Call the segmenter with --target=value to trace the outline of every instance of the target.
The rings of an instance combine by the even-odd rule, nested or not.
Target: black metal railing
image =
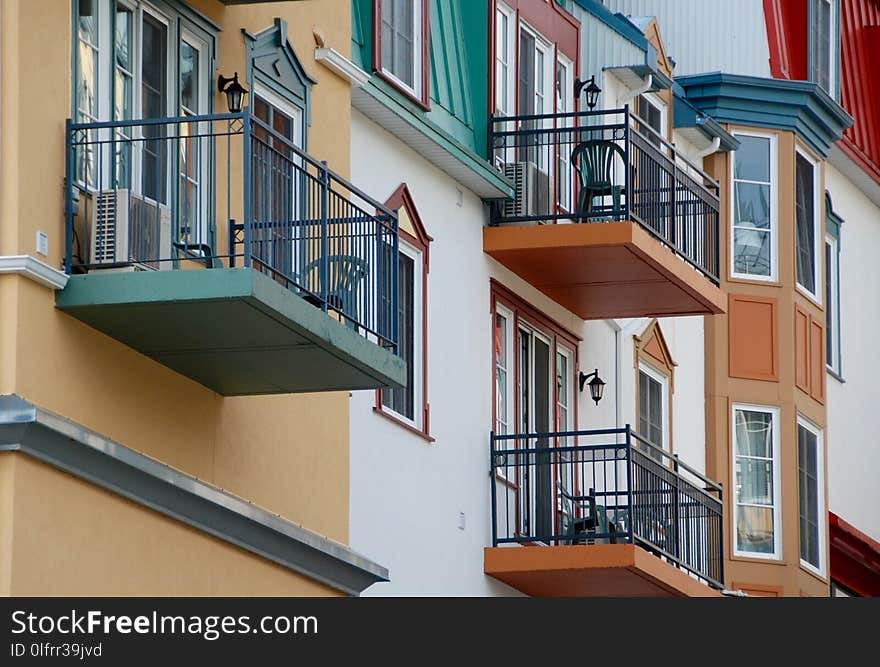
[[[67,220],[66,269],[70,274],[111,268],[127,270],[165,270],[246,266],[256,269],[384,347],[396,350],[398,327],[398,231],[396,214],[358,189],[245,109],[242,113],[124,121],[67,124],[66,214]]]
[[[719,239],[719,184],[680,153],[676,148],[630,112],[628,106],[621,109],[529,116],[493,117],[491,123],[490,151],[496,166],[514,184],[514,199],[495,202],[492,209],[492,224],[575,223],[633,220],[713,281],[718,283]]]
[[[627,543],[637,544],[718,588],[723,588],[722,488],[669,453],[651,444],[627,428],[527,434],[491,435],[492,546],[504,544],[558,545]]]

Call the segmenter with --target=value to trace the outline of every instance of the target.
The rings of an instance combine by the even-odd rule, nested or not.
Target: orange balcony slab
[[[524,546],[486,548],[484,552],[484,572],[522,592],[534,597],[718,597],[720,592],[700,582],[674,566],[633,544],[600,544],[596,545]]]
[[[485,227],[483,233],[484,251],[545,294],[585,320],[614,318],[720,314],[726,311],[723,290],[633,221],[586,224],[564,224]]]

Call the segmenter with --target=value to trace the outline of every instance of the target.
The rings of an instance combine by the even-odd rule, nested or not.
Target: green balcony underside
[[[405,385],[406,369],[404,361],[257,271],[247,268],[124,272],[95,272],[71,277],[65,289],[57,293],[55,306],[64,312],[187,377],[225,396],[369,389]]]

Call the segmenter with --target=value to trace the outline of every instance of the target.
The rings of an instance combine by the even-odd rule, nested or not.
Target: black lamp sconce
[[[250,92],[239,83],[237,71],[232,78],[218,75],[217,85],[219,92],[226,93],[227,99],[228,109],[230,113],[241,113],[243,106],[243,97]]]
[[[586,89],[586,99],[587,105],[590,110],[594,109],[598,101],[598,97],[602,90],[595,82],[595,74],[588,80],[584,80],[576,79],[575,84],[575,99],[579,98],[582,92]]]
[[[588,375],[579,371],[579,387],[581,392],[583,392],[585,383],[586,385],[588,380],[590,380],[588,384],[591,398],[593,399],[597,406],[603,395],[605,383],[598,375],[598,368]]]

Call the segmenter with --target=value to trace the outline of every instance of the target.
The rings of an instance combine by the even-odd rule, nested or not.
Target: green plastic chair
[[[571,161],[579,177],[580,186],[577,211],[582,217],[592,212],[594,198],[611,195],[613,198],[614,212],[620,211],[622,194],[624,186],[613,183],[614,166],[617,156],[625,164],[626,160],[624,152],[616,142],[605,139],[592,139],[579,143],[572,152]]]
[[[330,284],[327,291],[327,301],[329,306],[344,316],[357,316],[357,296],[360,285],[369,274],[369,264],[363,259],[352,255],[336,254],[327,256],[329,280]],[[310,284],[306,281],[313,271],[320,271],[321,257],[307,264],[301,273],[302,279],[299,284],[305,285]],[[315,292],[320,293],[320,277],[320,273],[312,284],[319,286]],[[346,317],[351,325],[351,320]]]

